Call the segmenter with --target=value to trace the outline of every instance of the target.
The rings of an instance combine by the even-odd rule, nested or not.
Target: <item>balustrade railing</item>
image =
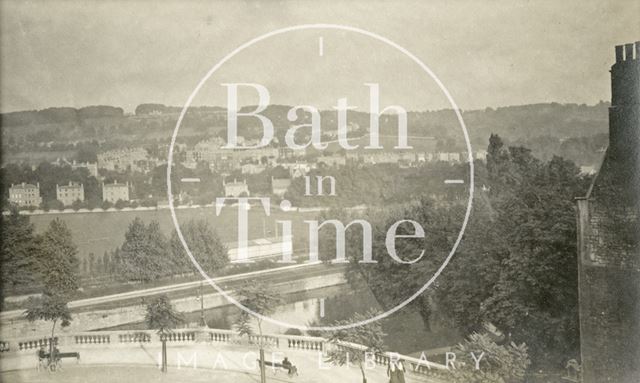
[[[268,347],[279,348],[279,339],[277,336],[263,335],[264,336],[256,335],[250,335],[249,334],[248,339],[251,344],[261,344],[264,346]]]
[[[196,335],[195,331],[177,332],[173,331],[166,334],[166,338],[168,342],[174,342],[195,341],[196,339]]]
[[[38,348],[42,347],[48,348],[51,340],[55,346],[58,342],[58,337],[48,338],[42,338],[33,340],[29,340],[21,341],[17,342],[18,350],[22,351],[40,349]]]
[[[7,352],[11,351],[10,347],[10,343],[8,342],[0,341],[0,353],[5,352]]]
[[[110,334],[80,334],[74,336],[75,342],[77,344],[98,344],[111,343],[111,339]]]
[[[208,340],[213,342],[222,343],[232,343],[233,339],[236,335],[233,331],[227,330],[205,330],[209,335]]]
[[[146,332],[139,331],[137,332],[132,332],[122,333],[118,334],[118,339],[119,343],[147,343],[151,342],[151,334]]]
[[[241,336],[232,330],[212,329],[177,329],[165,334],[168,343],[172,344],[206,342],[234,345],[261,344],[269,348],[284,348],[294,350],[304,350],[320,352],[324,353],[334,347],[351,350],[355,352],[366,352],[367,348],[362,345],[345,342],[335,342],[329,343],[326,339],[318,337],[291,335],[262,335]],[[82,345],[82,348],[93,347],[103,347],[108,344],[160,343],[160,335],[154,330],[142,330],[140,331],[98,331],[59,335],[53,339],[54,344],[71,351],[74,345]],[[376,364],[384,366],[388,365],[391,360],[398,360],[402,362],[408,372],[435,378],[446,378],[447,368],[441,364],[394,353],[379,353],[374,356]],[[51,338],[45,338],[22,340],[8,340],[0,341],[0,353],[23,352],[39,349],[41,346],[48,347]]]
[[[287,342],[287,347],[291,349],[313,350],[320,351],[324,351],[325,347],[324,346],[326,340],[322,338],[300,337],[290,337],[286,338]]]

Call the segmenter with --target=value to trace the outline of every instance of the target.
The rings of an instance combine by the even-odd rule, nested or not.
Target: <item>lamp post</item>
[[[201,280],[199,290],[200,310],[200,320],[201,324],[203,327],[207,327],[206,321],[205,318],[204,307],[203,288],[203,283]]]
[[[163,330],[160,334],[160,339],[162,343],[162,367],[161,371],[164,373],[168,372],[167,371],[167,354],[166,345],[167,337]]]
[[[262,383],[266,383],[266,377],[264,361],[265,361],[264,354],[264,349],[261,344],[259,351],[260,363],[260,382]]]

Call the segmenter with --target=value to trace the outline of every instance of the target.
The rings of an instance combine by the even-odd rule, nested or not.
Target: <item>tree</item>
[[[493,137],[493,147],[487,162],[491,192],[475,204],[472,219],[465,233],[465,239],[440,279],[436,299],[460,329],[467,332],[473,331],[486,322],[491,322],[515,340],[530,345],[529,354],[535,368],[562,368],[564,360],[578,353],[578,319],[576,239],[573,199],[575,195],[584,195],[588,181],[579,176],[577,166],[556,156],[546,163],[535,159],[526,148],[497,149],[502,146],[499,137]]]
[[[455,255],[431,288],[411,304],[421,315],[427,326],[433,305],[462,333],[473,333],[489,321],[515,341],[529,344],[528,352],[534,368],[562,368],[565,360],[578,354],[578,328],[576,235],[573,197],[586,194],[589,180],[579,176],[578,168],[569,161],[555,156],[545,163],[534,157],[530,150],[520,147],[505,147],[500,137],[493,135],[490,141],[485,175],[482,164],[478,164],[477,170],[490,190],[475,193],[472,215]],[[360,230],[350,230],[346,235],[346,244],[358,244],[347,249],[347,257],[352,260],[346,273],[350,283],[364,282],[385,309],[402,301],[425,283],[417,276],[432,275],[453,246],[464,211],[462,204],[423,198],[417,201],[383,209],[377,215],[372,208],[367,219],[372,225],[374,233],[400,219],[412,219],[422,224],[428,234],[423,241],[403,241],[396,243],[397,254],[414,254],[421,248],[430,256],[408,267],[380,256],[377,264],[358,265],[354,262],[362,257]],[[373,254],[384,253],[384,241],[377,240],[374,234]],[[342,221],[350,221],[346,211]]]
[[[86,208],[87,206],[86,202],[82,201],[78,199],[73,202],[71,208],[76,211],[82,208]]]
[[[358,217],[371,223],[373,236],[372,247],[372,254],[381,255],[387,252],[384,234],[389,227],[400,220],[411,219],[421,224],[429,235],[424,238],[408,238],[396,243],[397,253],[409,259],[424,250],[430,255],[413,264],[402,264],[387,256],[375,256],[376,263],[364,264],[358,262],[362,260],[363,231],[359,228],[345,231],[346,257],[350,261],[347,265],[346,277],[353,288],[365,288],[371,291],[384,309],[388,310],[409,297],[427,282],[426,276],[432,275],[451,249],[452,244],[451,239],[457,234],[454,222],[462,213],[463,209],[459,207],[437,207],[431,199],[423,197],[416,201],[382,209],[370,209],[363,218],[360,213],[329,211],[327,215],[342,222],[349,222]],[[412,303],[410,307],[417,309],[422,316],[426,328],[430,326],[431,305],[433,290],[428,290]],[[324,260],[335,259],[335,231],[327,231],[320,233],[320,258]],[[398,234],[412,234],[406,226],[398,226]]]
[[[166,373],[167,367],[166,336],[174,328],[184,321],[183,315],[175,310],[171,304],[170,300],[167,295],[161,295],[151,300],[146,306],[146,311],[145,320],[149,329],[157,329],[161,339],[162,345],[162,371]]]
[[[367,359],[371,360],[375,354],[383,353],[384,349],[383,337],[385,336],[380,321],[375,321],[356,327],[346,328],[330,331],[327,337],[329,341],[334,346],[327,352],[328,360],[338,365],[343,365],[352,363],[356,363],[359,367],[362,375],[363,383],[367,382],[364,366]],[[360,322],[380,314],[373,310],[364,314],[356,313],[349,320],[337,321],[333,324],[334,327],[343,326],[347,326],[355,322]],[[364,348],[357,347],[362,345]]]
[[[491,178],[492,183],[495,184],[501,181],[501,177],[505,176],[506,174],[505,168],[509,162],[509,152],[499,135],[491,134],[487,151],[487,170]]]
[[[57,218],[50,222],[48,229],[43,233],[38,244],[38,261],[45,294],[57,296],[63,299],[69,298],[79,287],[78,276],[79,268],[78,251],[76,246],[73,241],[71,232],[63,221]]]
[[[263,316],[265,316],[273,312],[278,306],[282,304],[282,300],[273,289],[272,287],[261,281],[252,281],[250,282],[245,282],[236,292],[239,297],[239,303],[253,312]],[[249,323],[248,330],[240,334],[252,334],[253,332],[251,325],[252,317],[258,328],[259,335],[262,336],[262,318],[257,316],[253,316],[243,310],[242,313],[246,314],[249,319],[242,319],[237,322],[239,325],[242,321]]]
[[[49,354],[51,355],[53,351],[55,330],[57,322],[60,321],[62,327],[67,327],[70,323],[72,319],[70,311],[67,305],[66,299],[62,295],[44,293],[42,297],[30,297],[27,302],[27,310],[25,311],[25,315],[28,321],[32,322],[38,320],[52,321],[51,338],[49,344],[50,349]]]
[[[236,292],[239,297],[239,303],[256,314],[263,316],[270,315],[283,301],[272,288],[261,281],[253,281],[251,282],[245,282]],[[255,320],[258,330],[258,343],[260,355],[261,382],[265,382],[264,350],[264,341],[262,329],[262,317],[250,314],[243,310],[235,324],[236,329],[240,335],[251,335],[254,333],[252,324]]]
[[[290,328],[285,331],[285,335],[301,336],[304,335],[302,331],[300,329],[296,328]]]
[[[96,258],[94,253],[92,252],[90,252],[88,258],[88,274],[92,276],[95,274],[96,270]]]
[[[42,208],[46,211],[51,210],[62,210],[64,209],[64,205],[61,201],[54,199],[47,200],[43,198]]]
[[[44,320],[53,322],[51,334],[50,354],[53,346],[56,325],[59,320],[62,327],[68,326],[71,320],[71,315],[67,303],[72,294],[77,290],[79,285],[78,281],[79,263],[77,256],[78,250],[72,239],[71,233],[64,222],[59,219],[54,219],[50,223],[48,228],[37,241],[38,264],[43,286],[43,293],[41,298],[29,298],[27,303],[28,309],[24,312],[29,321]]]
[[[463,342],[456,346],[453,351],[456,356],[454,367],[450,370],[454,382],[465,383],[515,383],[524,381],[525,373],[531,362],[529,361],[526,344],[517,345],[513,343],[506,345],[499,345],[492,341],[488,335],[474,333]]]
[[[173,274],[172,263],[170,260],[170,253],[167,239],[160,229],[159,222],[154,220],[147,225],[148,256],[154,262],[150,263],[157,266],[157,271],[156,278],[161,276]]]
[[[33,226],[30,222],[28,216],[23,216],[18,213],[17,209],[12,209],[9,216],[1,215],[1,239],[0,243],[1,261],[1,279],[2,283],[0,293],[1,291],[2,301],[8,292],[18,288],[27,286],[38,280],[38,275],[37,258],[35,254],[36,244]]]
[[[83,142],[78,145],[78,150],[76,156],[77,162],[90,162],[94,163],[97,162],[97,153],[99,149],[99,145],[95,140],[90,142]]]
[[[106,250],[102,256],[102,260],[103,270],[102,269],[103,274],[107,275],[111,275],[112,271],[112,261],[111,256]]]
[[[182,314],[174,309],[168,296],[163,294],[150,300],[146,305],[145,321],[149,329],[158,330],[159,333],[167,333],[185,321]]]
[[[80,271],[82,275],[90,275],[89,270],[87,258],[82,258],[80,262]]]
[[[171,265],[168,258],[167,242],[164,236],[161,232],[157,221],[150,222],[148,226],[137,216],[131,223],[125,235],[125,240],[117,254],[118,273],[127,280],[146,282],[156,279],[165,274],[166,274]]]
[[[483,303],[483,315],[519,341],[525,341],[531,345],[531,353],[538,366],[542,363],[558,364],[563,363],[562,359],[577,353],[579,335],[578,328],[578,280],[576,230],[573,197],[584,193],[587,185],[578,175],[578,169],[574,164],[555,156],[551,161],[537,167],[531,172],[527,173],[513,195],[495,205],[500,218],[496,228],[502,241],[499,245],[504,253],[499,274],[491,295]]]
[[[96,262],[95,271],[97,275],[101,275],[105,273],[105,269],[104,258],[100,256],[97,256],[96,258]]]
[[[181,231],[190,251],[196,260],[206,273],[210,275],[223,269],[229,262],[228,251],[218,235],[205,220],[191,220],[185,224],[181,225]],[[194,272],[194,267],[190,259],[187,254],[179,237],[177,231],[174,230],[170,242],[173,261],[177,271],[184,272]]]

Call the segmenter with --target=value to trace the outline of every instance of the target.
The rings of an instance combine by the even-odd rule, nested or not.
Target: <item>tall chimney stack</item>
[[[623,46],[617,46],[615,47],[615,51],[616,63],[618,63],[624,61],[624,55]]]
[[[611,89],[612,93],[611,106],[609,112],[610,129],[609,134],[609,145],[611,153],[614,157],[629,156],[640,146],[640,56],[636,53],[640,52],[640,42],[616,46],[616,62],[611,68]]]
[[[625,49],[625,60],[633,60],[634,58],[634,45],[633,43],[629,43],[624,45]]]

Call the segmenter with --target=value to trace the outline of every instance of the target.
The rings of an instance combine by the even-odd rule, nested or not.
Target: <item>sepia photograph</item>
[[[636,0],[317,0],[49,0],[0,0],[0,383],[105,383],[179,382],[184,383],[640,383],[640,2]]]

